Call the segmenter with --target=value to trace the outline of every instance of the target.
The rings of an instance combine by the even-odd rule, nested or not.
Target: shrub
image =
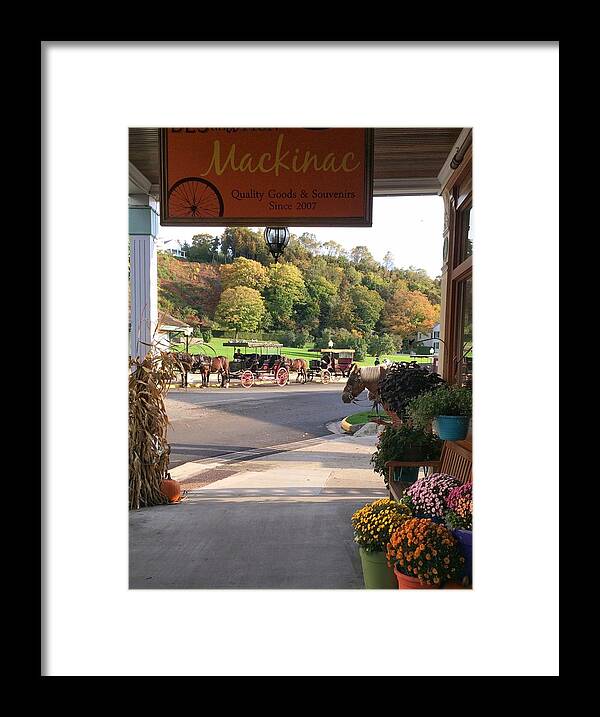
[[[443,385],[430,392],[419,395],[412,399],[405,409],[415,425],[421,427],[426,427],[432,419],[438,416],[470,416],[472,409],[472,391],[467,387]]]
[[[386,486],[388,482],[386,462],[393,460],[435,460],[439,459],[443,442],[431,433],[405,425],[396,427],[387,425],[379,437],[376,450],[373,454],[370,461],[374,467],[374,471],[383,476]]]
[[[368,352],[371,356],[390,354],[395,354],[397,346],[393,336],[384,333],[380,336],[375,335],[369,338],[368,343]]]
[[[402,522],[393,532],[386,550],[386,555],[389,566],[394,565],[399,572],[409,576],[418,578],[421,584],[440,585],[444,582],[460,575],[465,560],[460,554],[457,541],[447,528],[428,519],[411,518]]]
[[[316,339],[315,344],[315,349],[328,348],[329,340],[333,341],[334,348],[349,348],[355,351],[354,359],[358,361],[363,361],[368,352],[368,347],[366,339],[354,332],[349,331],[346,329],[343,328],[335,330],[327,329],[323,330],[322,336]]]
[[[314,337],[311,336],[308,331],[304,330],[297,331],[299,332],[291,331],[284,332],[278,335],[277,339],[287,347],[303,348],[306,345],[314,341]]]
[[[359,338],[353,338],[347,343],[349,344],[348,348],[352,348],[355,350],[354,357],[354,361],[363,361],[366,357],[368,350],[367,342],[363,339]]]

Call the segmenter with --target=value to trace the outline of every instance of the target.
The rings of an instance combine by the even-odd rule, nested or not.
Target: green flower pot
[[[398,584],[392,568],[388,567],[384,551],[370,552],[364,551],[362,547],[358,548],[362,566],[364,583],[366,589],[398,589]]]

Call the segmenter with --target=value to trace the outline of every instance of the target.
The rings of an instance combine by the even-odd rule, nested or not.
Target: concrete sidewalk
[[[364,503],[387,495],[382,478],[374,473],[369,461],[375,447],[377,436],[357,437],[332,435],[319,440],[314,439],[292,450],[247,461],[219,463],[215,460],[186,465],[172,471],[172,476],[192,484],[209,471],[222,471],[223,478],[189,491],[180,504],[130,511],[130,588],[363,588],[362,573],[356,546],[353,542],[350,518],[353,512]]]

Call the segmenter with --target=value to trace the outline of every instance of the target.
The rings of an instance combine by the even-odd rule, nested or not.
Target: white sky
[[[373,201],[373,226],[369,228],[351,228],[289,227],[292,233],[299,235],[305,231],[315,234],[318,240],[323,242],[333,240],[350,249],[357,245],[366,245],[377,260],[381,261],[388,250],[393,253],[395,266],[399,268],[411,266],[424,269],[433,278],[441,273],[442,260],[443,200],[438,196],[416,196],[414,197],[375,197]],[[159,236],[164,239],[177,239],[191,243],[191,239],[195,234],[205,233],[217,236],[223,232],[224,227],[202,227],[192,228],[160,227]]]

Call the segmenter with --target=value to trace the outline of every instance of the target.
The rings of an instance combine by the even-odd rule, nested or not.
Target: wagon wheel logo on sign
[[[168,197],[169,203],[169,213],[174,216],[199,217],[223,217],[224,209],[223,197],[215,185],[206,179],[195,177],[186,177],[175,182],[170,189]]]

